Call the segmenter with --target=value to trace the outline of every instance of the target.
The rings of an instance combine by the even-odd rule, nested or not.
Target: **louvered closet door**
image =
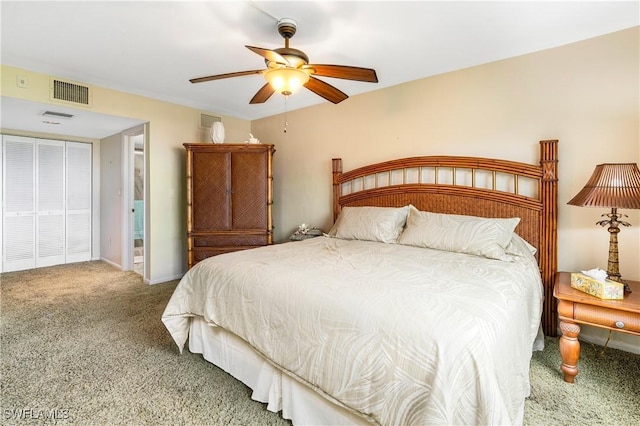
[[[45,140],[37,139],[36,144],[36,208],[36,267],[42,267],[65,263],[65,162],[65,141]]]
[[[66,142],[66,259],[66,263],[85,261],[91,260],[91,198],[92,176],[92,144],[86,143]]]
[[[3,140],[3,240],[3,271],[6,272],[31,268],[35,267],[35,152],[35,140],[31,138],[4,135]]]

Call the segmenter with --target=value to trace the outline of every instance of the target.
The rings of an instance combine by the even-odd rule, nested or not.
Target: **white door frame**
[[[146,142],[145,125],[140,125],[122,132],[123,141],[122,146],[122,187],[121,191],[122,197],[122,233],[121,237],[122,245],[121,254],[122,252],[121,265],[123,271],[128,271],[133,269],[134,261],[133,240],[134,232],[134,194],[133,188],[134,180],[134,156],[135,144],[134,137],[141,135]],[[146,278],[147,264],[147,233],[145,232],[143,237],[143,247],[145,262],[144,274],[143,278]],[[146,189],[146,178],[147,172],[145,168],[143,175]],[[144,196],[144,200],[145,212],[147,209],[147,200]],[[145,231],[147,227],[146,214],[145,215]]]
[[[4,140],[4,136],[0,134],[0,273],[4,272],[3,271],[3,265],[4,261],[3,252],[4,241],[3,237],[2,232],[4,225],[4,171],[3,166]]]

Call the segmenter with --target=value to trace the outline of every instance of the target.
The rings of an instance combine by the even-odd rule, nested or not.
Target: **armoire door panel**
[[[267,156],[256,155],[253,153],[237,152],[232,154],[232,189],[231,193],[232,205],[232,229],[264,229],[267,225],[267,212],[265,208],[267,201],[267,190],[266,186],[267,172]]]
[[[226,152],[197,152],[193,153],[192,187],[193,231],[213,229],[224,230],[231,229],[230,200],[229,190],[231,186],[231,176],[229,172],[231,161],[231,155]]]
[[[212,235],[205,235],[201,236],[197,235],[193,235],[193,247],[209,247],[232,246],[260,246],[268,244],[266,232],[262,234],[256,233],[249,233],[243,234],[235,233]]]

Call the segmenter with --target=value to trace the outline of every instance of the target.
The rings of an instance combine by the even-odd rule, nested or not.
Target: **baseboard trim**
[[[607,346],[616,349],[631,353],[640,354],[640,345],[636,343],[636,344],[622,340],[621,341],[619,335],[624,333],[613,332]],[[606,337],[599,336],[588,332],[580,332],[580,340],[597,345],[602,346],[606,343]],[[639,341],[640,341],[640,337],[636,337]],[[630,336],[632,340],[635,337]]]
[[[114,262],[102,257],[100,257],[99,260],[117,268],[120,270],[122,270],[122,266]]]
[[[145,284],[146,283],[150,285],[159,284],[178,279],[182,278],[184,274],[178,274],[172,276],[164,277],[151,280],[145,280]]]
[[[160,284],[163,283],[183,278],[184,273],[181,274],[153,279],[149,279],[143,278],[143,282],[148,285]],[[104,258],[100,257],[99,260],[111,265],[121,270],[122,270],[122,266],[114,262]]]

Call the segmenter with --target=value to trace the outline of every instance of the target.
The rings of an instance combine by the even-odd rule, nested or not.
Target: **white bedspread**
[[[542,304],[542,288],[537,263],[521,244],[516,245],[523,254],[516,262],[490,260],[474,256],[398,245],[317,237],[312,239],[221,255],[199,263],[184,276],[166,307],[162,319],[181,351],[187,341],[190,316],[200,316],[213,326],[220,326],[236,334],[284,372],[308,385],[329,399],[376,423],[387,425],[430,424],[518,424],[522,422],[524,399],[529,393],[529,369],[532,347],[540,323]]]

